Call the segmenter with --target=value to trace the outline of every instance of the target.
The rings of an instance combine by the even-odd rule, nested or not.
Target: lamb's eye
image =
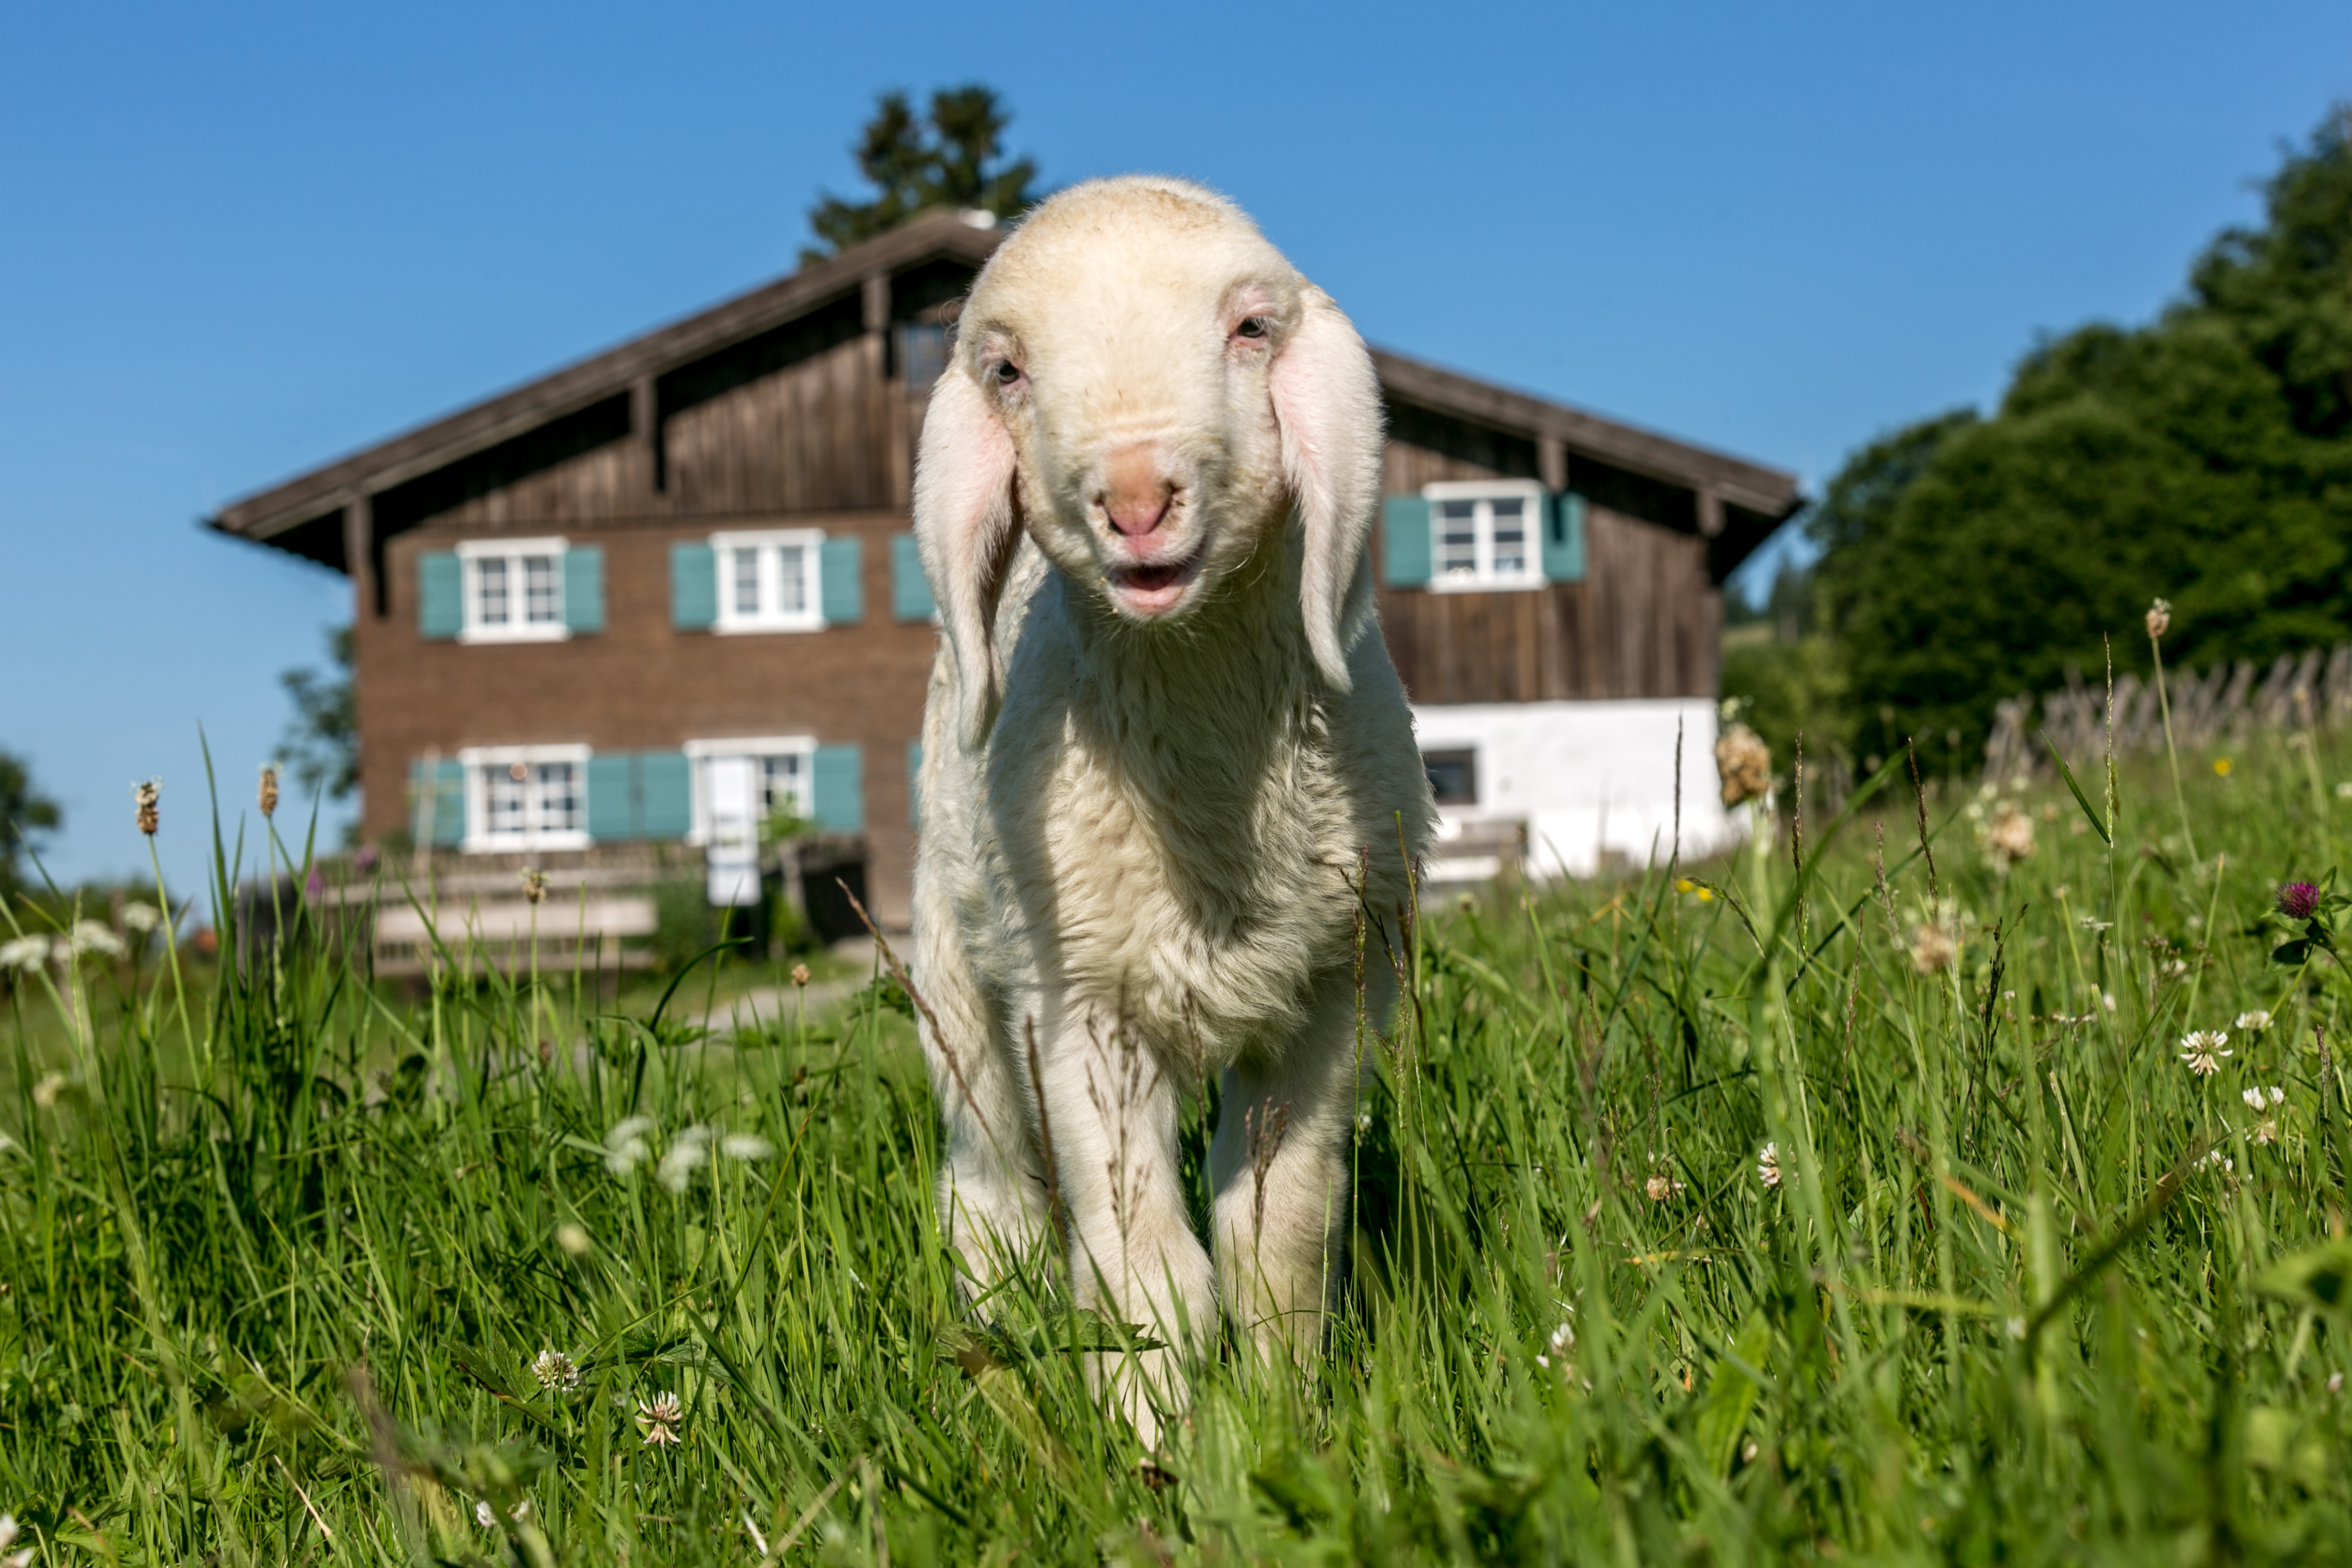
[[[1010,386],[1020,380],[1023,374],[1020,368],[1010,360],[998,362],[995,372],[995,377],[1000,385]]]
[[[1265,318],[1257,316],[1244,318],[1235,330],[1235,335],[1247,339],[1263,339],[1267,335],[1268,324]]]

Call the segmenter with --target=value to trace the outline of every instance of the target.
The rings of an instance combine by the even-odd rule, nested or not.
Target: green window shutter
[[[674,627],[689,630],[707,630],[716,624],[718,611],[715,550],[707,543],[673,543],[670,552],[672,616]]]
[[[574,634],[602,633],[605,625],[604,584],[604,549],[600,546],[572,546],[563,554],[563,607],[565,625]]]
[[[820,601],[823,618],[828,626],[856,625],[863,621],[862,542],[856,536],[824,538],[820,548],[821,574]]]
[[[1384,499],[1382,515],[1382,537],[1383,579],[1387,586],[1400,588],[1427,585],[1432,576],[1431,511],[1430,502],[1420,497],[1392,496]]]
[[[648,838],[675,839],[686,837],[692,828],[692,762],[684,752],[646,752],[638,756],[641,805],[640,832]]]
[[[919,740],[907,742],[907,772],[910,826],[919,830],[921,823],[920,774],[922,753],[922,742]]]
[[[852,833],[864,831],[861,748],[855,744],[820,745],[813,752],[812,775],[814,819],[821,827],[831,832]]]
[[[1584,498],[1572,492],[1547,496],[1541,563],[1545,578],[1553,583],[1579,583],[1584,578]]]
[[[632,760],[626,753],[593,753],[585,769],[587,831],[593,841],[621,840],[637,837]]]
[[[892,542],[892,589],[894,616],[902,622],[918,622],[930,620],[936,612],[935,601],[923,568],[916,539],[910,531],[895,535]]]
[[[414,841],[446,847],[461,844],[465,837],[465,797],[463,764],[454,760],[439,760],[429,777],[423,759],[410,763],[411,835]]]
[[[455,639],[463,629],[463,573],[460,559],[454,552],[428,552],[418,557],[419,634],[427,640]]]

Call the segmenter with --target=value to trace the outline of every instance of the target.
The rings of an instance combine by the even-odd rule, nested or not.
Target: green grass
[[[2341,970],[2271,964],[2274,883],[2344,858],[2352,753],[2264,742],[2223,777],[2190,758],[2195,866],[2160,766],[2127,774],[2113,853],[2063,788],[2030,793],[2039,852],[2004,877],[1991,867],[1961,791],[1929,792],[1932,877],[1908,784],[1869,799],[1839,836],[1811,821],[1801,885],[1786,844],[1706,868],[1429,909],[1408,956],[1412,1002],[1387,1039],[1359,1147],[1357,1223],[1342,1310],[1308,1375],[1295,1382],[1220,1356],[1156,1468],[1090,1397],[1076,1346],[1091,1341],[1044,1268],[1006,1293],[997,1331],[971,1332],[933,1219],[934,1113],[906,1019],[883,1005],[719,1051],[637,996],[601,1006],[569,984],[447,985],[420,1001],[370,991],[331,955],[300,952],[263,977],[81,974],[92,1028],[68,1032],[48,983],[18,988],[0,1124],[0,1509],[20,1518],[40,1562],[752,1562],[875,1563],[1602,1561],[2226,1562],[2352,1560],[2347,1322],[2333,1314],[2347,1186]],[[1964,939],[1953,967],[1919,973],[1913,928],[1940,906]],[[2185,1031],[2231,1029],[2224,1070],[2200,1079],[2179,1058]],[[656,1169],[693,1126],[715,1142],[674,1193]],[[643,1162],[615,1175],[608,1134],[627,1117],[650,1118]],[[680,1444],[644,1441],[640,1401],[678,1397]],[[546,1390],[527,1368],[544,1349],[574,1358],[579,1387]],[[2241,1091],[2283,1088],[2273,1142]],[[764,1140],[765,1159],[721,1153],[728,1133]],[[2104,810],[2096,761],[2074,758],[2084,794]]]

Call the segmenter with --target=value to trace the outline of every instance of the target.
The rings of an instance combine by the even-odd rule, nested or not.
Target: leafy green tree
[[[1864,448],[1833,480],[1811,526],[1824,552],[1817,569],[1824,619],[1844,651],[1858,745],[1881,753],[1912,734],[1970,755],[1999,698],[2058,686],[2071,671],[2097,679],[2111,636],[2118,668],[2145,668],[2147,654],[2137,629],[2148,600],[2161,595],[2176,605],[2167,658],[2187,664],[2275,655],[2352,637],[2352,147],[2340,112],[2288,157],[2265,187],[2267,223],[2222,234],[2194,266],[2187,296],[2142,329],[2091,324],[2033,349],[1990,418],[1961,411],[1910,426]]]
[[[1028,157],[1001,162],[1003,136],[1012,119],[993,90],[978,83],[933,91],[928,116],[918,116],[905,91],[884,92],[855,150],[860,171],[877,194],[859,202],[825,193],[809,213],[810,226],[824,247],[803,249],[803,260],[815,259],[885,231],[926,208],[936,206],[983,210],[1005,218],[1015,216],[1035,202],[1036,163]]]
[[[284,671],[279,679],[296,711],[279,747],[304,793],[339,800],[351,796],[359,783],[359,732],[357,724],[353,628],[346,625],[328,634],[331,669],[305,668]]]
[[[62,825],[62,812],[55,801],[41,794],[32,780],[29,763],[15,753],[0,749],[0,897],[12,897],[23,887],[21,858],[28,851],[37,851],[40,841]]]

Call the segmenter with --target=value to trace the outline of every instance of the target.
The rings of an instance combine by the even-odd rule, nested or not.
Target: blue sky
[[[1931,411],[1992,399],[2036,332],[2152,313],[2213,230],[2257,215],[2251,183],[2352,88],[2352,8],[2336,5],[1622,5],[756,6],[460,5],[11,6],[0,14],[0,736],[68,811],[50,863],[75,879],[142,866],[128,786],[163,776],[166,872],[189,886],[203,868],[201,724],[236,809],[288,717],[277,672],[320,657],[323,631],[349,613],[341,578],[197,531],[194,520],[228,500],[764,280],[792,265],[816,189],[852,187],[848,144],[879,88],[989,80],[1017,111],[1012,140],[1055,183],[1138,168],[1188,174],[1233,193],[1380,343],[1822,478],[1872,434]]]

